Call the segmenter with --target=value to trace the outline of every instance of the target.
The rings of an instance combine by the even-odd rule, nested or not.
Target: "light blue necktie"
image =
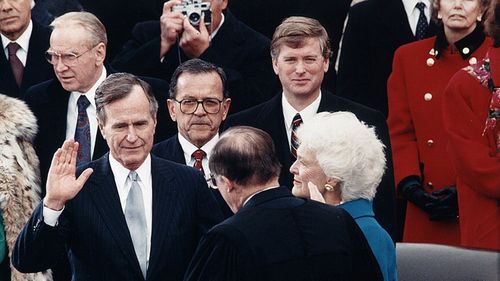
[[[147,266],[147,229],[144,204],[142,191],[137,181],[138,179],[138,174],[134,171],[130,171],[128,179],[131,183],[131,187],[126,200],[125,217],[132,240],[137,258],[144,278],[146,278]]]

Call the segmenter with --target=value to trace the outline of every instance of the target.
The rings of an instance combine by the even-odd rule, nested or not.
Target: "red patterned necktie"
[[[298,140],[296,133],[297,128],[298,128],[303,122],[299,113],[297,113],[294,117],[292,121],[291,140],[291,152],[292,154],[296,159],[297,155],[297,150],[299,145]]]
[[[17,85],[20,87],[23,77],[24,67],[22,63],[19,59],[17,55],[17,50],[20,49],[20,45],[14,42],[12,42],[7,45],[10,65],[16,81]]]
[[[195,151],[194,151],[192,155],[192,156],[195,160],[193,167],[200,171],[203,176],[205,176],[205,174],[203,168],[202,161],[206,154],[203,150],[199,149]]]

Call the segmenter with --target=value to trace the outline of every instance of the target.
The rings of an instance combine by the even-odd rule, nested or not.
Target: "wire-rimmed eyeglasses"
[[[202,106],[206,113],[211,114],[215,114],[219,112],[221,108],[221,105],[224,100],[220,100],[216,98],[208,98],[200,100],[198,100],[189,98],[178,101],[180,100],[174,99],[173,100],[180,104],[180,111],[185,114],[193,114],[197,110],[199,105],[202,104]]]
[[[82,56],[88,52],[94,49],[97,45],[94,46],[85,51],[80,54],[70,53],[59,53],[54,51],[48,50],[45,53],[45,58],[50,64],[54,65],[60,60],[64,65],[69,66],[73,66],[77,64],[78,60],[78,58]]]

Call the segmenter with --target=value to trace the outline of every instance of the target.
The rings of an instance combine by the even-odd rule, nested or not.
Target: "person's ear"
[[[170,116],[173,121],[176,122],[176,118],[175,105],[175,101],[172,99],[168,99],[167,102],[167,106],[169,113]]]

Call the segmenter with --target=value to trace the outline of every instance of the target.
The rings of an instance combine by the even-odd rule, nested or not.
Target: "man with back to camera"
[[[269,55],[269,39],[238,20],[227,8],[228,0],[204,0],[195,5],[210,5],[210,21],[204,16],[207,9],[193,9],[193,5],[185,5],[183,9],[178,7],[183,3],[189,3],[193,1],[170,0],[163,5],[163,13],[159,20],[139,23],[135,26],[132,32],[132,38],[123,46],[122,50],[114,59],[113,66],[120,70],[140,75],[152,76],[170,81],[172,74],[181,63],[189,59],[198,58],[223,68],[227,76],[227,87],[232,97],[231,114],[265,101],[272,97],[279,85],[272,71]],[[191,24],[187,15],[193,10],[201,17],[196,25]],[[186,11],[186,17],[180,10]]]
[[[247,125],[262,129],[271,135],[276,144],[276,153],[282,165],[280,177],[280,184],[292,188],[293,177],[289,170],[290,166],[296,160],[295,152],[297,145],[292,135],[294,128],[298,127],[302,122],[308,122],[317,112],[328,111],[349,111],[355,114],[357,118],[376,128],[376,132],[386,147],[385,152],[387,156],[387,169],[379,186],[374,201],[374,209],[377,221],[386,229],[395,241],[395,206],[394,181],[391,149],[387,126],[384,116],[379,112],[356,103],[334,95],[320,86],[329,67],[330,55],[329,38],[325,29],[317,20],[305,17],[288,17],[276,29],[271,44],[271,53],[274,71],[278,76],[282,86],[282,94],[277,95],[270,100],[245,111],[229,116],[225,123],[224,128],[239,125]]]
[[[185,281],[204,280],[236,281],[251,280],[354,280],[383,280],[378,265],[361,231],[349,214],[341,209],[301,198],[294,197],[288,188],[279,186],[278,179],[281,165],[275,154],[273,141],[267,133],[259,129],[244,126],[232,128],[222,134],[220,139],[213,149],[209,163],[214,183],[235,215],[212,228],[201,240],[184,278]]]
[[[152,152],[159,157],[196,168],[206,177],[210,174],[208,162],[212,148],[219,139],[219,127],[226,118],[231,102],[226,87],[226,76],[222,68],[216,66],[211,63],[198,59],[191,59],[180,65],[173,74],[169,92],[171,97],[166,101],[172,121],[177,122],[178,134],[155,145]],[[229,209],[217,190],[211,189],[221,205],[225,218],[233,214]]]
[[[117,73],[106,78],[96,91],[96,106],[99,128],[111,151],[97,160],[76,168],[77,153],[79,144],[73,140],[66,140],[61,148],[57,150],[52,161],[47,183],[47,192],[42,204],[38,206],[18,238],[13,252],[12,263],[20,272],[31,272],[49,268],[68,247],[73,279],[78,280],[180,280],[202,235],[211,227],[222,220],[217,203],[210,192],[205,181],[196,170],[150,155],[156,123],[157,102],[149,85],[131,74]]]

